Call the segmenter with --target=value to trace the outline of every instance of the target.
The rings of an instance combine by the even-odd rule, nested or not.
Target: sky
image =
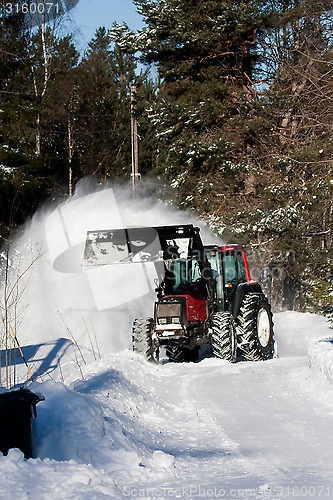
[[[137,12],[132,0],[79,0],[78,5],[71,10],[71,16],[75,25],[75,29],[79,31],[79,35],[77,40],[79,48],[83,51],[87,44],[93,37],[97,28],[104,26],[107,28],[111,28],[114,21],[121,23],[125,22],[131,29],[136,30],[142,26],[142,18]]]

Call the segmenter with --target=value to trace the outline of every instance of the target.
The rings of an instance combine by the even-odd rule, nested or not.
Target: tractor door
[[[207,259],[210,264],[214,281],[215,281],[215,293],[216,311],[224,311],[224,278],[222,268],[221,256],[221,252],[217,248],[213,249],[206,248],[206,253]]]
[[[225,284],[226,294],[226,304],[228,310],[232,311],[238,285],[242,283],[246,282],[246,270],[243,258],[242,251],[237,249],[226,250],[223,254],[223,264]]]

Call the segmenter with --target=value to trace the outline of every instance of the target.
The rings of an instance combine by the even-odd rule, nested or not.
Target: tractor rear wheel
[[[212,345],[214,357],[220,358],[232,362],[236,362],[237,345],[235,323],[232,314],[228,312],[218,312],[213,316],[212,323]]]
[[[133,351],[138,353],[144,356],[147,361],[152,362],[158,363],[159,359],[159,349],[155,345],[152,337],[153,331],[153,318],[147,318],[145,319],[135,319],[133,323],[132,330],[132,345]]]
[[[238,346],[243,359],[250,361],[257,361],[269,359],[274,355],[274,343],[273,324],[271,308],[267,299],[263,294],[249,293],[243,299],[237,319],[237,328]]]

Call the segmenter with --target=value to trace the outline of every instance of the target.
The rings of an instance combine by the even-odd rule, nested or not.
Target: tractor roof
[[[205,245],[205,249],[210,250],[215,250],[223,252],[223,253],[233,251],[242,251],[244,250],[242,245],[238,244],[228,244],[224,245]]]

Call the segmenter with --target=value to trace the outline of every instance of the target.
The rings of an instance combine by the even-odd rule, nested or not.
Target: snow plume
[[[11,258],[12,280],[24,273],[18,284],[20,293],[20,318],[12,318],[21,345],[36,345],[41,341],[57,342],[61,339],[67,338],[96,352],[113,353],[131,347],[131,323],[135,317],[152,316],[155,297],[156,279],[153,263],[128,265],[82,266],[87,231],[123,228],[193,223],[202,227],[201,235],[207,244],[218,241],[201,222],[194,219],[193,214],[177,209],[150,196],[134,199],[130,188],[97,188],[86,180],[79,184],[75,195],[62,204],[40,210],[26,227],[23,233],[13,245]]]

